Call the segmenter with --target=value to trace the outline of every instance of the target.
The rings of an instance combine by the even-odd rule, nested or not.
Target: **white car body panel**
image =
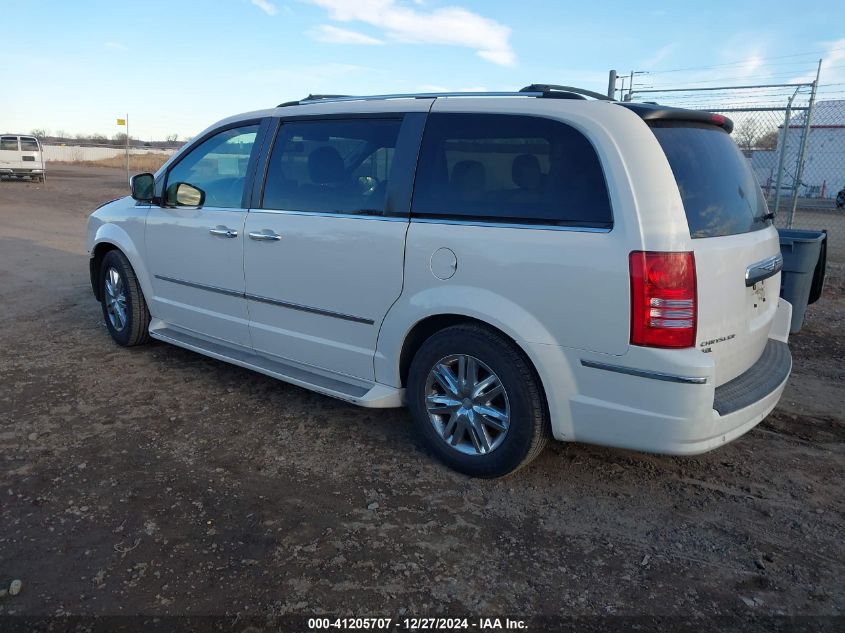
[[[149,205],[140,205],[128,196],[107,203],[90,216],[87,225],[87,244],[89,253],[93,254],[99,246],[114,246],[120,249],[128,258],[135,272],[145,296],[153,297],[153,287],[151,277],[148,271],[145,254],[145,223]]]
[[[690,240],[696,259],[698,294],[698,318],[697,345],[703,349],[709,349],[716,365],[715,384],[719,386],[740,375],[751,367],[759,356],[771,335],[772,324],[777,310],[780,287],[780,274],[775,275],[750,288],[745,286],[746,267],[780,252],[777,232],[772,226],[762,230],[737,235]]]
[[[402,292],[404,247],[408,223],[406,219],[353,217],[324,214],[253,210],[246,220],[244,268],[253,345],[257,351],[369,381],[374,380],[373,360],[379,328],[386,313]],[[254,232],[272,232],[282,237],[277,241],[257,241],[247,237]]]
[[[150,208],[146,224],[146,259],[154,291],[148,300],[152,314],[175,326],[239,345],[250,347],[249,320],[244,293],[243,259],[244,255],[243,229],[247,213],[244,209],[188,208],[155,207]],[[237,232],[237,237],[229,238],[212,235],[210,229],[227,228]],[[200,287],[219,288],[220,293]]]

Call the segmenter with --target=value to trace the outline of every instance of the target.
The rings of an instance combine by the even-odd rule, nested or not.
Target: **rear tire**
[[[547,407],[538,376],[525,354],[503,335],[482,326],[467,324],[447,328],[433,335],[420,347],[410,366],[407,388],[408,404],[416,430],[427,448],[443,462],[455,470],[474,477],[492,478],[507,475],[525,466],[540,454],[550,435]]]
[[[137,278],[127,257],[120,250],[111,250],[104,257],[101,265],[99,278],[102,310],[105,323],[114,341],[122,346],[128,347],[148,343],[150,339],[148,331],[150,320],[150,314]]]

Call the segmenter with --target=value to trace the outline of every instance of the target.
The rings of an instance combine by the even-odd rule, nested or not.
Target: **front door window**
[[[220,208],[242,208],[245,183],[249,161],[258,130],[258,124],[225,130],[213,136],[191,151],[171,169],[168,176],[165,197],[166,205],[177,206],[176,189],[179,183],[187,183],[205,192],[205,206]]]

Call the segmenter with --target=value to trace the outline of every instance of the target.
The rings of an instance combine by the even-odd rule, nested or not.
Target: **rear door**
[[[20,136],[20,142],[22,167],[30,169],[43,169],[42,153],[39,141],[35,137],[27,136]]]
[[[741,374],[757,361],[766,345],[779,298],[780,275],[777,259],[780,253],[777,233],[767,216],[768,210],[759,185],[747,161],[726,131],[714,125],[685,122],[658,121],[649,123],[669,161],[683,201],[696,261],[698,308],[697,346],[704,352],[713,356],[716,367],[716,384],[720,385]],[[753,277],[746,283],[746,275]]]
[[[0,137],[0,169],[18,169],[22,166],[20,163],[20,158],[19,141],[18,137],[9,135]]]
[[[244,270],[251,335],[256,352],[365,380],[374,379],[373,358],[381,321],[402,290],[404,253],[414,169],[425,116],[421,113],[389,113],[374,116],[314,118],[282,121],[270,155],[262,201],[249,212],[245,225]]]

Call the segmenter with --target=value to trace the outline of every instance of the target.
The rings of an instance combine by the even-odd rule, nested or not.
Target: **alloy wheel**
[[[122,276],[115,268],[111,267],[106,271],[104,286],[105,293],[104,297],[107,315],[112,326],[118,332],[122,331],[126,325],[127,317],[127,308],[126,295]]]
[[[427,378],[425,388],[425,403],[430,422],[441,440],[454,450],[471,455],[486,455],[497,449],[503,442],[510,426],[510,408],[506,391],[500,378],[483,362],[471,355],[458,354],[444,357],[433,366]]]

